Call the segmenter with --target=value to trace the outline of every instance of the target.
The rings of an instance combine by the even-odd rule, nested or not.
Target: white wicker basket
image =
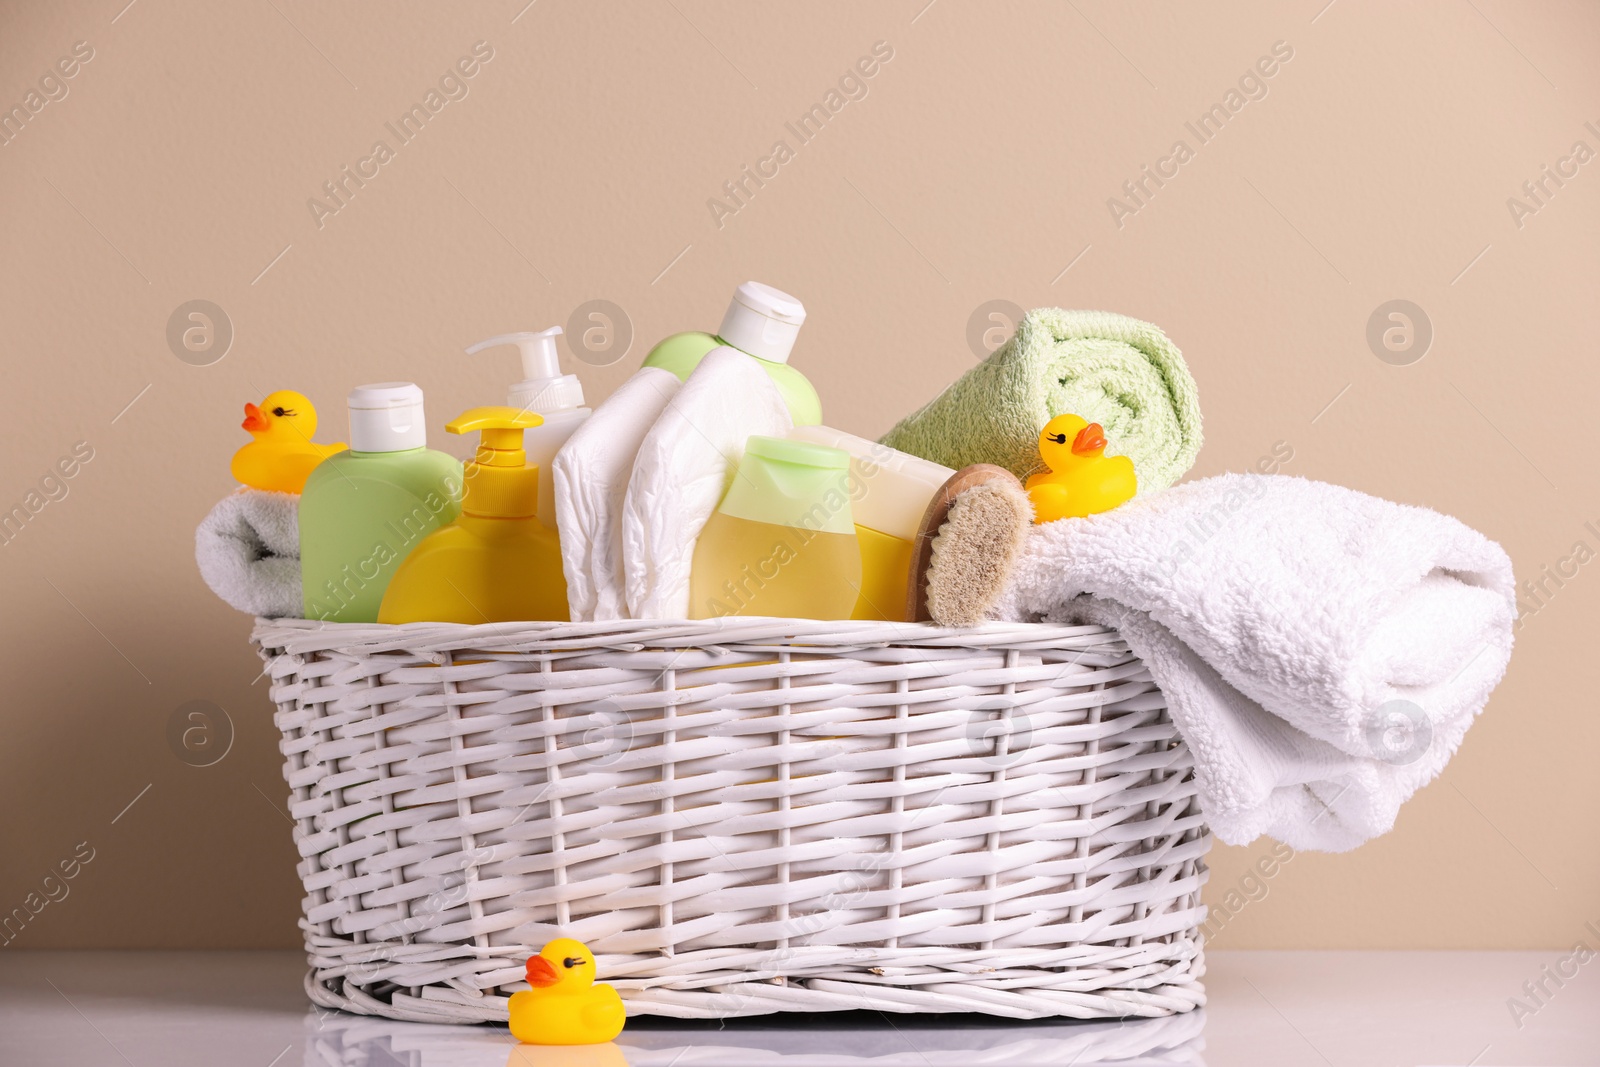
[[[383,626],[259,620],[253,638],[268,663],[301,862],[310,997],[321,1006],[431,1023],[502,1020],[531,949],[560,934],[586,941],[634,1014],[722,1018],[785,1011],[978,1012],[1017,1018],[1155,1016],[1203,1004],[1200,893],[1210,839],[1197,804],[1191,760],[1146,669],[1113,630],[1012,623],[956,632],[915,624],[730,619],[705,622]]]

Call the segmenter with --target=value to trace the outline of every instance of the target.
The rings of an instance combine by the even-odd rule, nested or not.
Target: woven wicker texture
[[[912,624],[733,619],[708,622],[371,626],[259,620],[254,634],[272,683],[303,881],[309,993],[317,1004],[398,1019],[439,1022],[501,1020],[531,950],[559,934],[586,941],[633,1014],[710,1017],[870,1008],[903,1012],[979,1012],[1016,1018],[1164,1015],[1203,1004],[1199,898],[1209,840],[1196,800],[1191,760],[1146,669],[1112,630],[1006,623],[957,632]]]

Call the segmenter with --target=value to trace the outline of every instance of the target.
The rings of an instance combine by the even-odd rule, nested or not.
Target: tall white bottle
[[[512,407],[537,413],[545,419],[541,426],[524,430],[524,446],[529,466],[537,465],[541,472],[537,516],[551,530],[557,526],[554,502],[554,480],[549,474],[555,454],[593,411],[585,405],[582,385],[576,375],[561,373],[557,338],[563,331],[558,325],[541,332],[514,332],[490,338],[465,349],[468,355],[502,345],[515,345],[520,351],[524,379],[510,386],[506,403]]]

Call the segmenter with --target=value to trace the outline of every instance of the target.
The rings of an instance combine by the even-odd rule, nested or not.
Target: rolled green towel
[[[1114,313],[1040,308],[1026,313],[1011,339],[925,406],[904,419],[882,438],[882,444],[957,469],[986,462],[1005,467],[1021,478],[1042,467],[1037,446],[1038,433],[1053,416],[1070,412],[1102,425],[1109,443],[1106,453],[1127,455],[1134,462],[1140,494],[1170,487],[1192,467],[1203,440],[1196,386],[1179,351],[1157,326]]]

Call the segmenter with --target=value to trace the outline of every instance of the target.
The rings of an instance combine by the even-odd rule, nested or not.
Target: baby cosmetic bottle
[[[375,622],[388,584],[403,561],[423,539],[459,515],[463,473],[461,464],[450,455],[427,448],[422,390],[410,382],[359,386],[349,394],[350,448],[319,463],[305,482],[298,513],[305,618],[335,622]]]
[[[545,472],[539,480],[538,517],[545,526],[553,530],[557,527],[551,466],[557,452],[593,411],[585,405],[582,384],[576,375],[561,373],[557,340],[563,330],[558,326],[539,332],[515,332],[487,339],[467,348],[468,355],[502,345],[514,345],[520,350],[523,379],[510,386],[506,403],[510,407],[540,415],[543,423],[526,429],[524,444],[529,465]]]
[[[524,450],[523,432],[537,430],[543,421],[537,413],[513,407],[486,407],[469,410],[445,427],[453,434],[480,432],[480,443],[473,460],[465,466],[465,490],[459,517],[427,537],[406,559],[390,583],[377,618],[384,624],[430,621],[472,624],[520,621],[566,621],[570,616],[557,534],[535,517],[542,473]]]
[[[738,286],[717,335],[698,332],[677,333],[660,342],[648,355],[643,365],[666,368],[685,381],[709,352],[719,346],[730,347],[754,358],[775,382],[796,426],[822,423],[820,399],[811,383],[787,361],[807,312],[799,300],[773,287],[751,280]]]
[[[729,489],[699,535],[692,562],[690,618],[742,615],[840,620],[850,617],[860,595],[861,559],[847,486],[849,458],[842,450],[782,438],[751,436]]]
[[[806,426],[793,429],[788,438],[839,449],[850,455],[849,489],[862,563],[861,594],[850,617],[857,620],[907,621],[914,545],[928,505],[955,470],[826,426]]]

